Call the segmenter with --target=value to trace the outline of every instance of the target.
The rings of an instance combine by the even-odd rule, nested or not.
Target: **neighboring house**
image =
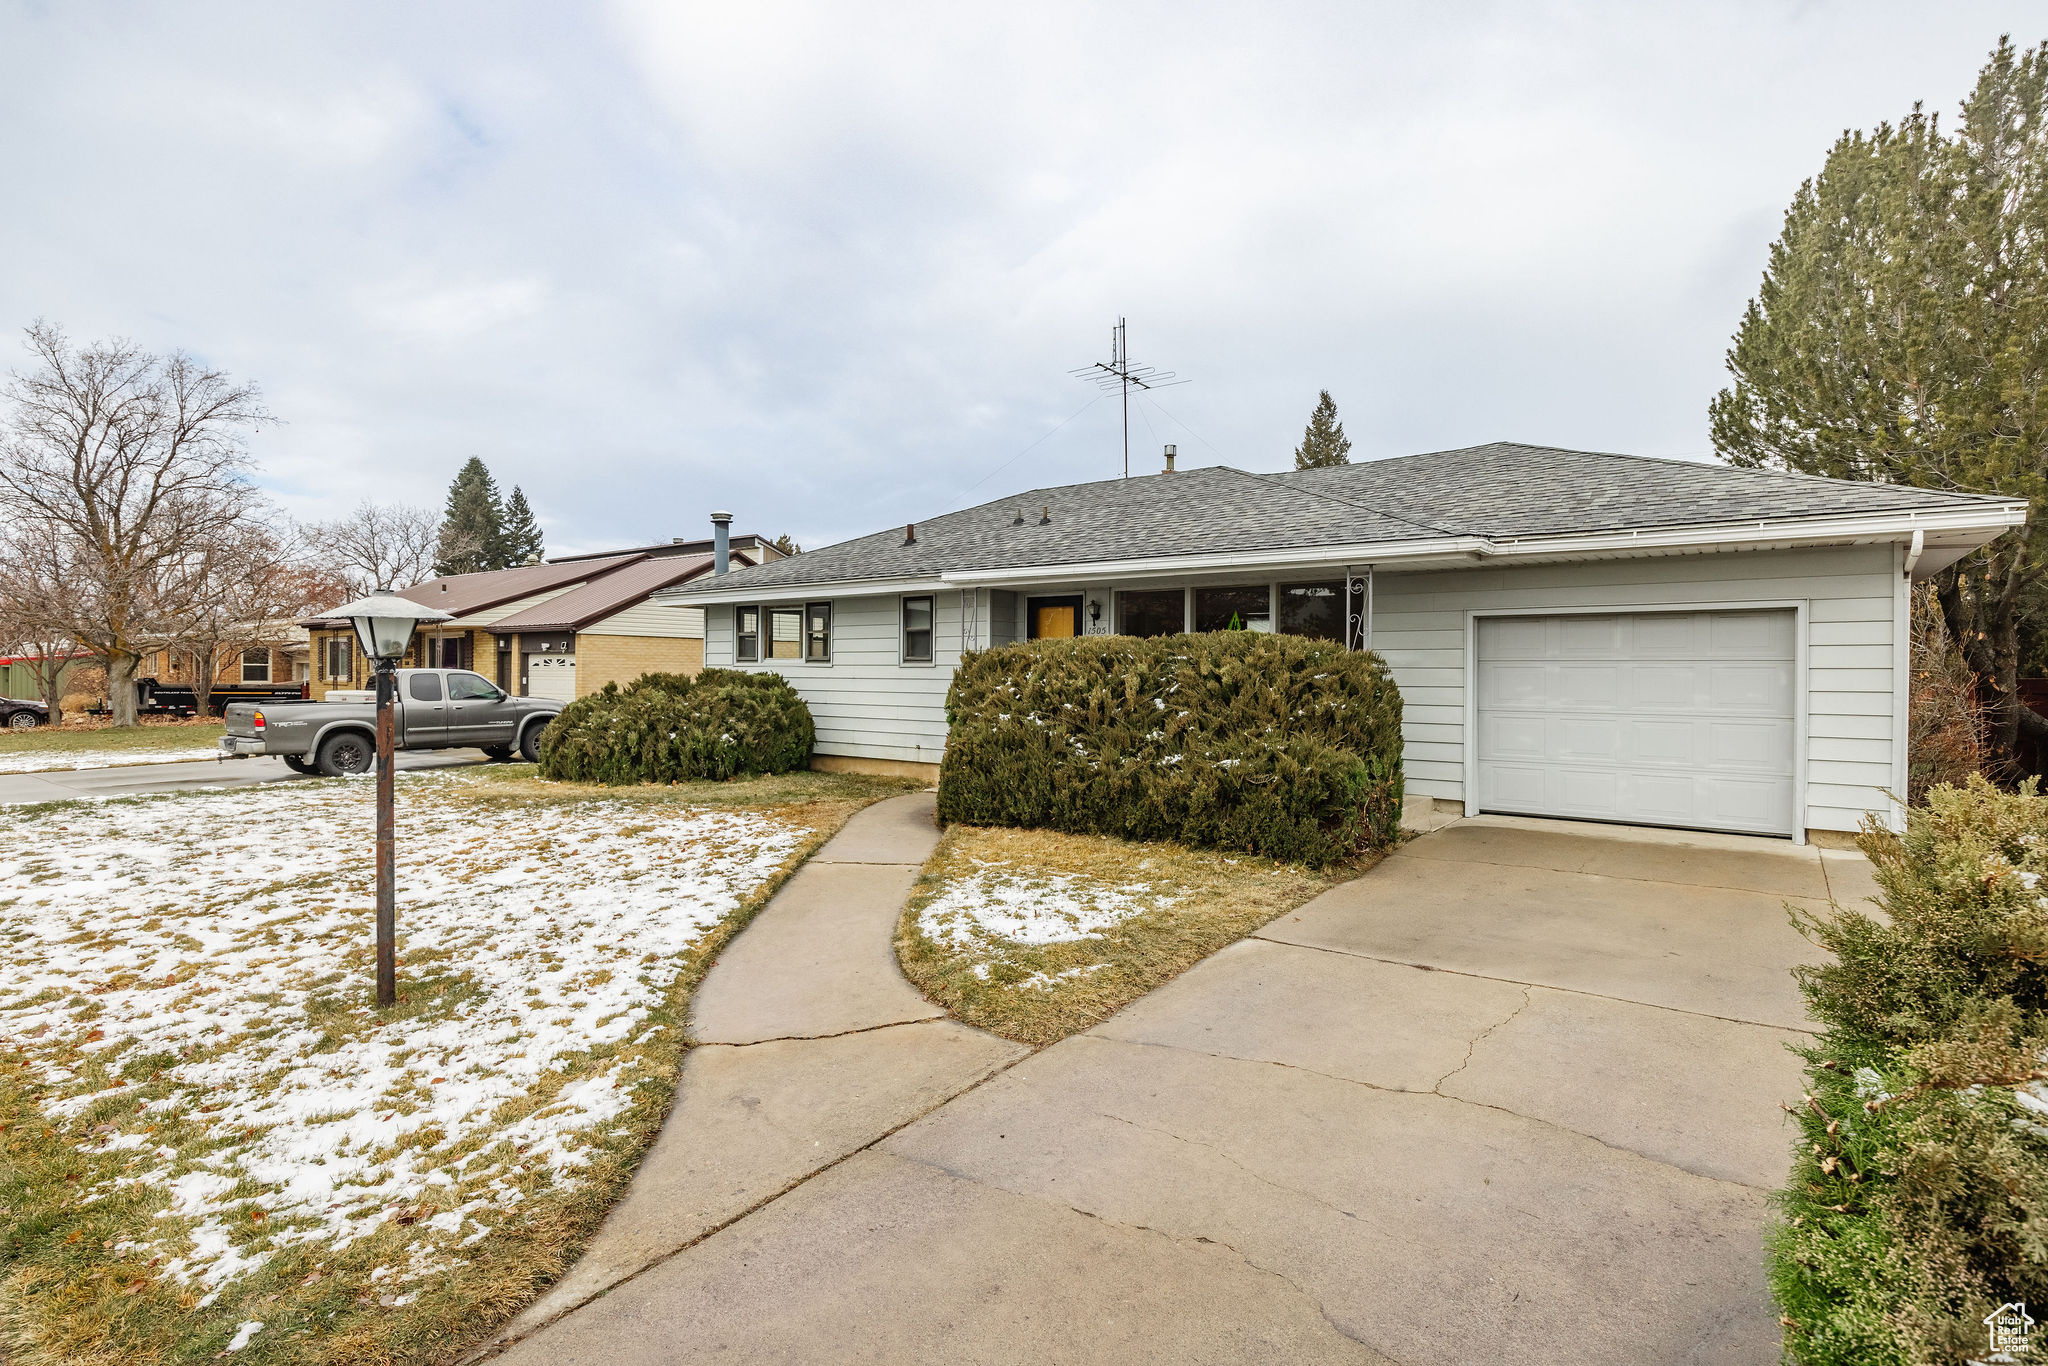
[[[406,666],[469,669],[490,677],[509,693],[572,699],[615,678],[625,682],[651,669],[696,672],[702,662],[702,614],[647,609],[644,604],[653,589],[675,585],[711,569],[711,540],[677,541],[614,552],[566,557],[504,570],[439,578],[398,590],[401,596],[451,614],[450,621],[423,625],[405,662]],[[331,690],[370,687],[370,669],[347,622],[314,616],[301,623],[310,631],[313,664],[312,695],[318,699]],[[732,555],[745,565],[779,557],[782,553],[759,535],[733,537]],[[587,652],[592,658],[579,679],[578,659]]]
[[[1029,637],[1245,628],[1340,638],[1383,655],[1403,693],[1406,789],[1465,809],[1782,835],[1855,829],[1867,811],[1900,818],[1890,794],[1905,792],[1909,586],[2025,520],[2024,501],[1500,442],[1493,445],[1270,476],[1217,467],[1034,491],[762,566],[695,580],[655,595],[663,603],[706,610],[706,664],[781,671],[807,700],[817,721],[820,764],[932,774],[945,744],[944,696],[961,652]]]
[[[19,655],[0,655],[0,697],[37,700],[41,697],[39,674],[43,656],[39,653],[27,653]],[[64,662],[59,666],[60,696],[71,691],[73,676],[83,670],[100,668],[99,657],[86,650],[75,650],[63,656]]]
[[[265,623],[262,634],[270,637],[267,643],[236,651],[225,651],[215,662],[214,685],[245,683],[278,684],[309,681],[311,666],[309,631],[300,623],[282,620]],[[155,651],[143,657],[137,667],[137,677],[152,678],[163,684],[188,686],[194,681],[196,653],[175,648]]]

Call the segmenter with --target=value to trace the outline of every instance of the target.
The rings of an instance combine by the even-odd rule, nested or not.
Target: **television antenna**
[[[1099,362],[1071,371],[1073,375],[1096,384],[1102,393],[1119,393],[1122,406],[1124,477],[1129,478],[1129,400],[1132,390],[1147,391],[1188,383],[1171,372],[1133,363],[1129,357],[1126,319],[1120,316],[1112,331],[1112,356],[1109,362]]]

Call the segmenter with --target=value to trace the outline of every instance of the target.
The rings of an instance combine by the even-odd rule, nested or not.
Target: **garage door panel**
[[[1557,624],[1559,652],[1566,658],[1612,658],[1620,652],[1621,621],[1618,617],[1600,616],[1562,616],[1550,619]]]
[[[1790,833],[1793,823],[1796,726],[1796,616],[1787,610],[1484,618],[1478,620],[1478,801],[1487,810],[1776,834]]]
[[[1555,693],[1551,700],[1563,707],[1612,708],[1619,704],[1622,696],[1622,668],[1617,664],[1604,663],[1592,665],[1571,664],[1559,666],[1553,676]]]
[[[1506,707],[1517,706],[1542,707],[1546,701],[1546,667],[1540,664],[1513,664],[1495,663],[1481,667],[1480,705]]]

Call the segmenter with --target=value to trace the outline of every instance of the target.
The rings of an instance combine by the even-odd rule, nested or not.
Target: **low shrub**
[[[1845,909],[1793,916],[1798,927],[1836,960],[1799,972],[1808,1008],[1823,1029],[1809,1050],[1809,1092],[1798,1113],[1801,1137],[1770,1249],[1770,1279],[1784,1314],[1786,1355],[1799,1364],[1963,1362],[1989,1353],[1986,1317],[2008,1302],[2048,1303],[2048,1070],[2048,803],[2033,786],[2008,794],[1973,776],[1965,787],[1933,787],[1901,836],[1872,828],[1860,840],[1875,867],[1885,918]]]
[[[1033,641],[969,654],[957,672],[946,704],[950,729],[938,794],[938,815],[946,822],[1031,827],[1240,850],[1318,867],[1391,843],[1397,836],[1402,794],[1400,693],[1378,656],[1307,638],[1244,631],[1143,639],[1126,637]]]
[[[744,775],[781,773],[807,767],[815,738],[815,726],[807,705],[779,674],[707,668],[694,676],[666,673],[647,673],[622,688],[614,684],[571,703],[541,735],[540,772],[546,778],[613,785],[705,779],[722,780]]]

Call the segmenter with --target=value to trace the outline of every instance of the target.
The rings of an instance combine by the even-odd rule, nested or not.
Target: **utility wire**
[[[956,499],[963,499],[1044,442],[1093,406],[1103,396],[1098,394],[1037,439],[956,495]]]

